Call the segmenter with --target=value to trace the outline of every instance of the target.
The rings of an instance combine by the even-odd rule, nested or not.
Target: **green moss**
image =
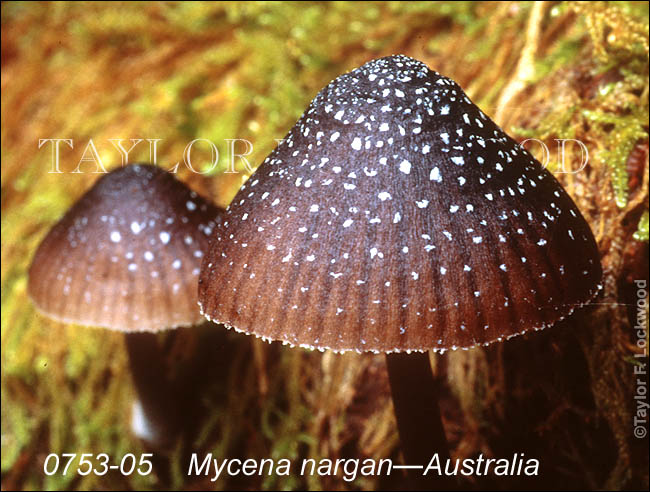
[[[588,131],[590,160],[608,168],[616,202],[620,209],[627,205],[629,196],[628,183],[629,178],[626,167],[627,160],[637,141],[648,140],[648,51],[642,42],[629,43],[630,39],[637,39],[648,30],[647,23],[628,14],[639,9],[628,5],[622,8],[605,6],[603,1],[592,9],[573,4],[553,7],[552,15],[559,16],[568,9],[580,12],[579,22],[584,22],[592,40],[595,57],[588,67],[582,62],[578,70],[587,71],[584,78],[591,78],[594,88],[581,95],[575,92],[554,104],[534,128],[515,128],[516,132],[523,137],[544,139],[582,139]],[[555,43],[547,55],[536,61],[536,80],[541,80],[549,74],[577,61],[577,56],[585,52],[581,38],[583,31],[578,31],[571,34],[568,38]],[[622,36],[627,42],[620,42]]]
[[[598,154],[599,160],[611,169],[613,186],[615,193],[617,205],[621,208],[626,207],[628,200],[628,182],[629,178],[626,168],[626,162],[632,150],[639,139],[647,139],[648,134],[636,115],[624,117],[599,111],[584,110],[582,115],[591,123],[597,126],[600,131],[601,136],[604,140]]]
[[[634,234],[634,238],[639,241],[643,241],[648,242],[649,238],[649,215],[647,209],[641,218],[639,222],[637,231]]]

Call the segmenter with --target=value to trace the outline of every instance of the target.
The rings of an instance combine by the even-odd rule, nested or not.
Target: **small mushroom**
[[[552,325],[595,296],[602,273],[598,252],[591,230],[569,196],[547,170],[475,106],[455,82],[429,69],[425,64],[405,56],[392,56],[372,61],[334,80],[317,95],[301,118],[238,193],[214,233],[199,279],[199,302],[205,317],[246,333],[292,345],[325,350],[386,353],[395,409],[406,463],[425,466],[434,452],[447,453],[427,352],[485,345]]]
[[[202,319],[197,306],[196,284],[202,257],[206,250],[209,236],[219,220],[219,210],[162,169],[149,165],[129,165],[104,175],[65,215],[50,231],[39,246],[30,267],[28,292],[36,307],[49,317],[68,323],[101,327],[124,332],[135,385],[139,400],[134,409],[134,418],[144,413],[146,421],[142,427],[150,429],[143,437],[155,444],[170,441],[177,431],[179,405],[165,375],[166,368],[156,335],[161,330],[196,324]],[[143,419],[133,418],[136,426]]]

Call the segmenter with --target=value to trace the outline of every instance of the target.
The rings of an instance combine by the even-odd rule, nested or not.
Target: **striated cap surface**
[[[549,172],[474,105],[455,82],[429,69],[425,64],[404,56],[392,56],[372,61],[334,80],[317,95],[301,118],[238,193],[213,235],[211,246],[202,264],[198,299],[206,317],[251,334],[296,345],[325,349],[382,352],[456,348],[485,344],[552,324],[595,296],[602,273],[597,248],[589,227],[569,196]]]
[[[50,231],[38,248],[29,271],[28,292],[36,306],[47,315],[65,322],[104,327],[124,331],[153,331],[196,323],[201,319],[197,303],[197,281],[202,257],[206,250],[209,236],[218,222],[221,211],[163,170],[152,165],[129,165],[104,175],[66,214]]]

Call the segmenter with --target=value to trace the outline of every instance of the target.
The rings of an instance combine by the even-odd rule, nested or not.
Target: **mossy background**
[[[72,173],[91,137],[107,170],[120,165],[120,156],[108,138],[158,138],[158,164],[169,169],[182,160],[184,146],[194,138],[210,139],[220,149],[220,166],[202,175],[191,173],[181,164],[178,176],[222,206],[228,205],[246,173],[227,173],[227,139],[246,138],[255,144],[249,161],[257,166],[297,119],[317,91],[338,75],[378,56],[404,52],[461,83],[472,99],[514,137],[543,139],[553,152],[556,138],[579,138],[590,150],[589,164],[579,172],[557,174],[592,226],[600,248],[605,275],[603,293],[595,303],[551,329],[502,344],[435,358],[436,373],[444,383],[443,416],[454,457],[509,456],[518,451],[542,461],[540,478],[463,477],[462,488],[537,489],[648,488],[648,439],[634,439],[633,431],[636,297],[633,279],[648,279],[648,2],[278,2],[34,3],[2,2],[2,490],[13,489],[330,489],[345,490],[388,488],[401,484],[398,476],[379,479],[363,477],[349,484],[340,477],[269,476],[218,480],[186,476],[185,448],[173,450],[159,473],[148,476],[43,475],[43,461],[50,452],[107,453],[114,459],[146,450],[128,431],[133,394],[123,340],[120,334],[52,322],[36,312],[26,294],[26,273],[37,244],[63,213],[98,177],[91,162]],[[287,458],[400,457],[383,360],[380,356],[310,352],[266,344],[207,325],[163,337],[172,367],[198,367],[197,390],[204,415],[188,448],[218,457]],[[74,149],[61,146],[61,174],[51,174],[50,146],[38,149],[39,138],[73,138]],[[209,170],[210,151],[199,145],[191,157],[197,170]],[[132,161],[150,159],[145,141],[132,152]],[[581,160],[579,152],[565,163],[575,169]],[[552,152],[550,166],[558,172],[557,156]]]

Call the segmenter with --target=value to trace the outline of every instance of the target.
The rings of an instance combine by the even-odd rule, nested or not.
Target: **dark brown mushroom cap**
[[[594,235],[569,196],[550,173],[474,105],[455,82],[428,69],[427,65],[402,55],[375,60],[334,80],[320,92],[291,131],[240,190],[217,228],[203,264],[199,285],[199,302],[207,318],[265,338],[308,347],[381,352],[468,347],[500,340],[530,330],[549,326],[595,296],[602,273]]]
[[[196,323],[201,319],[197,304],[196,286],[201,260],[221,211],[163,170],[152,165],[129,165],[103,176],[66,214],[50,231],[38,248],[29,271],[28,291],[36,306],[49,316],[63,321],[127,331],[153,331]]]

